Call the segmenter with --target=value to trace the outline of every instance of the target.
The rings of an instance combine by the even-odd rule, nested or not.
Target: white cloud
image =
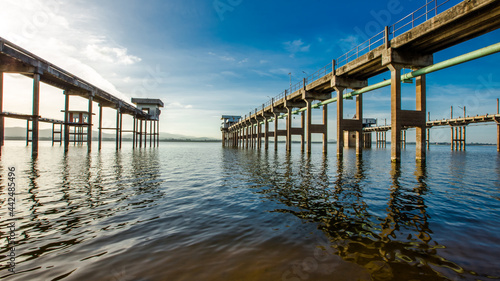
[[[168,109],[189,109],[193,108],[193,106],[189,104],[188,105],[184,105],[179,102],[173,102],[166,105],[167,110]]]
[[[287,68],[279,68],[277,69],[273,69],[269,70],[269,72],[275,74],[282,75],[286,74],[287,76],[291,71],[291,70]]]
[[[127,49],[122,47],[100,46],[96,44],[91,44],[86,47],[85,52],[88,58],[92,61],[101,61],[111,63],[116,63],[126,65],[130,65],[142,61],[139,57],[127,54]]]
[[[303,52],[308,52],[310,49],[310,43],[309,45],[305,45],[305,43],[301,40],[303,39],[296,39],[298,40],[284,42],[283,44],[285,48],[289,53],[290,51],[292,58],[296,53]]]
[[[346,37],[338,40],[338,45],[342,51],[342,53],[346,53],[360,44],[359,42],[359,38],[356,36],[350,35]]]
[[[236,61],[236,59],[234,57],[226,55],[219,55],[213,52],[208,52],[209,55],[216,57],[221,60],[223,61],[227,61],[232,62]]]

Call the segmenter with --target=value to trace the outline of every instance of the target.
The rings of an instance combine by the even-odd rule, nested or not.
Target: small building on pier
[[[149,115],[149,120],[153,120],[158,121],[160,116],[161,112],[160,108],[164,108],[164,104],[160,99],[138,98],[133,98],[132,97],[131,102],[136,105],[136,107]]]

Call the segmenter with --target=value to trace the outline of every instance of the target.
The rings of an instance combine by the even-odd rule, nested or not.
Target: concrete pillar
[[[159,147],[160,139],[160,127],[159,123],[160,121],[158,118],[157,123],[157,135],[158,133],[157,142],[157,147]]]
[[[4,82],[3,75],[4,77],[3,72],[0,72],[0,113],[4,112],[3,111],[3,80]],[[0,116],[0,146],[3,146],[4,144],[4,117],[2,116]]]
[[[150,141],[149,145],[150,143],[150,148],[152,147],[152,143],[153,131],[153,122],[154,121],[150,120]]]
[[[389,64],[388,66],[391,72],[391,162],[400,162],[401,158],[401,135],[402,123],[401,100],[401,73],[402,65],[396,64]]]
[[[279,113],[274,113],[274,127],[275,125],[274,132],[274,148],[276,152],[278,149],[278,121]]]
[[[136,115],[134,115],[133,118],[133,135],[132,137],[133,149],[135,149],[136,143],[136,127],[137,129],[136,122]]]
[[[328,139],[327,121],[328,117],[328,107],[327,105],[323,105],[323,124],[324,128],[323,137],[323,153],[327,153]]]
[[[142,148],[142,144],[143,132],[143,120],[141,119],[139,119],[139,146],[137,147]]]
[[[430,129],[426,129],[427,134],[426,139],[426,145],[428,151],[430,148]]]
[[[267,117],[264,119],[265,125],[264,123],[265,129],[265,136],[264,134],[265,139],[264,142],[265,142],[264,146],[265,150],[268,150],[269,146],[269,120]]]
[[[305,99],[306,103],[306,140],[307,142],[306,153],[311,153],[312,149],[312,105],[313,99]]]
[[[258,119],[257,134],[257,145],[258,149],[261,149],[262,147],[262,142],[261,137],[262,137],[261,133],[262,129],[262,125]]]
[[[119,137],[120,115],[120,107],[117,107],[116,112],[117,113],[116,116],[116,150],[119,150],[119,141],[120,135]]]
[[[500,123],[497,122],[497,152],[500,152]]]
[[[306,120],[305,112],[303,110],[301,113],[301,127],[302,131],[301,140],[301,152],[304,152],[305,150],[305,136],[306,128],[305,124]]]
[[[251,148],[255,148],[255,134],[256,130],[254,125],[256,124],[251,123],[250,126],[250,146]]]
[[[64,135],[65,133],[64,140],[64,148],[65,152],[67,152],[69,148],[70,136],[70,131],[69,133],[70,128],[69,123],[71,120],[69,120],[69,94],[66,90],[63,92],[65,96],[65,109],[64,124],[65,122],[64,129]]]
[[[337,155],[342,155],[343,153],[344,143],[344,139],[343,118],[343,92],[345,88],[341,87],[335,87],[335,89],[337,93]]]
[[[120,117],[119,134],[119,147],[121,150],[122,146],[122,140],[123,124],[123,114],[120,110]]]
[[[427,132],[426,127],[425,117],[426,107],[426,77],[427,76],[423,75],[415,78],[416,82],[416,110],[422,112],[424,116],[423,120],[420,120],[422,124],[416,127],[416,160],[420,161],[425,160],[426,156],[426,142],[427,138],[426,133]]]
[[[33,117],[32,126],[32,156],[35,157],[38,155],[38,151],[39,129],[39,111],[40,89],[40,74],[36,73],[34,75],[33,98],[33,102],[32,113]]]
[[[90,153],[92,149],[92,128],[93,124],[92,123],[93,105],[93,94],[92,92],[90,96],[89,94],[88,109],[89,115],[88,119],[88,123],[87,140],[88,152]]]
[[[363,142],[363,131],[362,126],[363,118],[362,99],[362,95],[358,95],[357,97],[356,95],[356,116],[359,121],[360,119],[361,125],[361,129],[357,131],[356,132],[356,152],[357,156],[362,154]]]
[[[99,118],[98,139],[98,150],[101,150],[102,146],[102,117],[103,111],[102,104],[100,103],[98,104],[99,110]]]
[[[464,126],[463,129],[463,149],[465,152],[466,148],[466,126]]]
[[[246,125],[246,134],[245,138],[246,142],[246,148],[249,148],[250,136],[250,129],[251,129],[247,123]]]
[[[292,138],[292,112],[293,108],[291,107],[287,107],[286,110],[287,110],[286,125],[286,150],[287,152],[291,152]]]

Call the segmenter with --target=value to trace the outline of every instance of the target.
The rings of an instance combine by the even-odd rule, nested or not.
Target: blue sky
[[[294,82],[324,66],[387,25],[395,22],[425,4],[425,0],[344,1],[339,2],[316,0],[311,1],[189,0],[149,1],[115,0],[111,1],[5,0],[0,15],[0,36],[9,40],[114,94],[128,101],[133,97],[161,98],[167,104],[162,113],[161,131],[199,137],[220,138],[219,124],[221,115],[244,115],[289,87],[289,72]],[[495,113],[500,86],[499,70],[500,54],[495,55],[429,75],[427,105],[433,119],[449,117],[449,107],[467,106],[468,115]],[[31,112],[31,80],[10,74],[6,79],[4,111]],[[436,54],[433,61],[437,62],[499,42],[500,34],[498,30]],[[365,94],[365,117],[390,118],[389,88]],[[60,90],[47,86],[42,89],[42,116],[61,119],[64,102]],[[469,128],[469,142],[496,142],[496,128],[492,125]],[[414,86],[404,86],[403,106],[406,110],[414,108]],[[333,103],[329,112],[329,139],[335,139],[335,107]],[[439,129],[432,134],[432,141],[448,141],[449,130]],[[113,126],[114,110],[106,110],[104,126]],[[85,100],[76,98],[71,101],[73,109],[86,109]],[[354,102],[347,102],[346,116],[351,118],[354,111]],[[371,84],[389,77],[389,72],[370,79]],[[8,121],[7,126],[25,126],[15,121]]]

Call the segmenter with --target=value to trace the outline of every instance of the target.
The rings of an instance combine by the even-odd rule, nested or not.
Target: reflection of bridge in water
[[[426,74],[499,52],[500,43],[438,63],[434,63],[433,54],[497,29],[500,25],[500,2],[495,0],[463,1],[443,11],[444,7],[454,1],[429,1],[421,8],[381,32],[298,83],[238,120],[222,128],[223,143],[231,146],[261,147],[261,139],[264,138],[265,149],[269,148],[269,137],[273,137],[276,151],[279,136],[286,136],[286,150],[291,151],[293,135],[301,136],[301,149],[310,153],[313,133],[323,135],[323,151],[327,150],[327,104],[337,102],[337,154],[343,154],[344,131],[355,132],[357,153],[361,155],[363,143],[363,109],[362,94],[387,86],[391,86],[391,160],[399,163],[401,152],[401,130],[405,127],[416,127],[416,158],[420,160],[426,159]],[[402,110],[401,105],[401,83],[415,78],[416,102],[416,110]],[[343,110],[343,101],[356,97],[356,119],[344,119]],[[392,79],[368,86],[368,79],[390,70]],[[312,109],[322,107],[323,116],[321,124],[312,124]],[[292,118],[293,114],[302,114],[301,127],[292,127]],[[286,130],[278,130],[278,119],[286,119]],[[269,122],[274,122],[274,131],[269,130]],[[402,74],[402,69],[411,69],[412,72]],[[332,97],[332,92],[336,92],[336,97]],[[344,93],[351,88],[352,92]]]
[[[393,162],[391,172],[391,184],[385,205],[382,199],[373,200],[366,193],[373,192],[366,176],[366,165],[361,157],[338,159],[336,171],[331,171],[326,155],[322,160],[312,159],[304,154],[298,162],[289,155],[280,158],[277,154],[259,153],[253,160],[243,165],[246,173],[254,175],[253,182],[262,183],[262,187],[257,185],[258,192],[267,199],[281,203],[284,206],[273,211],[293,215],[304,221],[315,223],[330,241],[334,254],[349,262],[363,266],[375,280],[449,280],[441,273],[450,269],[460,274],[477,274],[463,268],[452,261],[440,255],[439,250],[446,247],[434,240],[425,198],[429,191],[427,185],[427,169],[425,163],[416,163],[412,183],[408,185],[408,174],[402,170],[400,164]]]

